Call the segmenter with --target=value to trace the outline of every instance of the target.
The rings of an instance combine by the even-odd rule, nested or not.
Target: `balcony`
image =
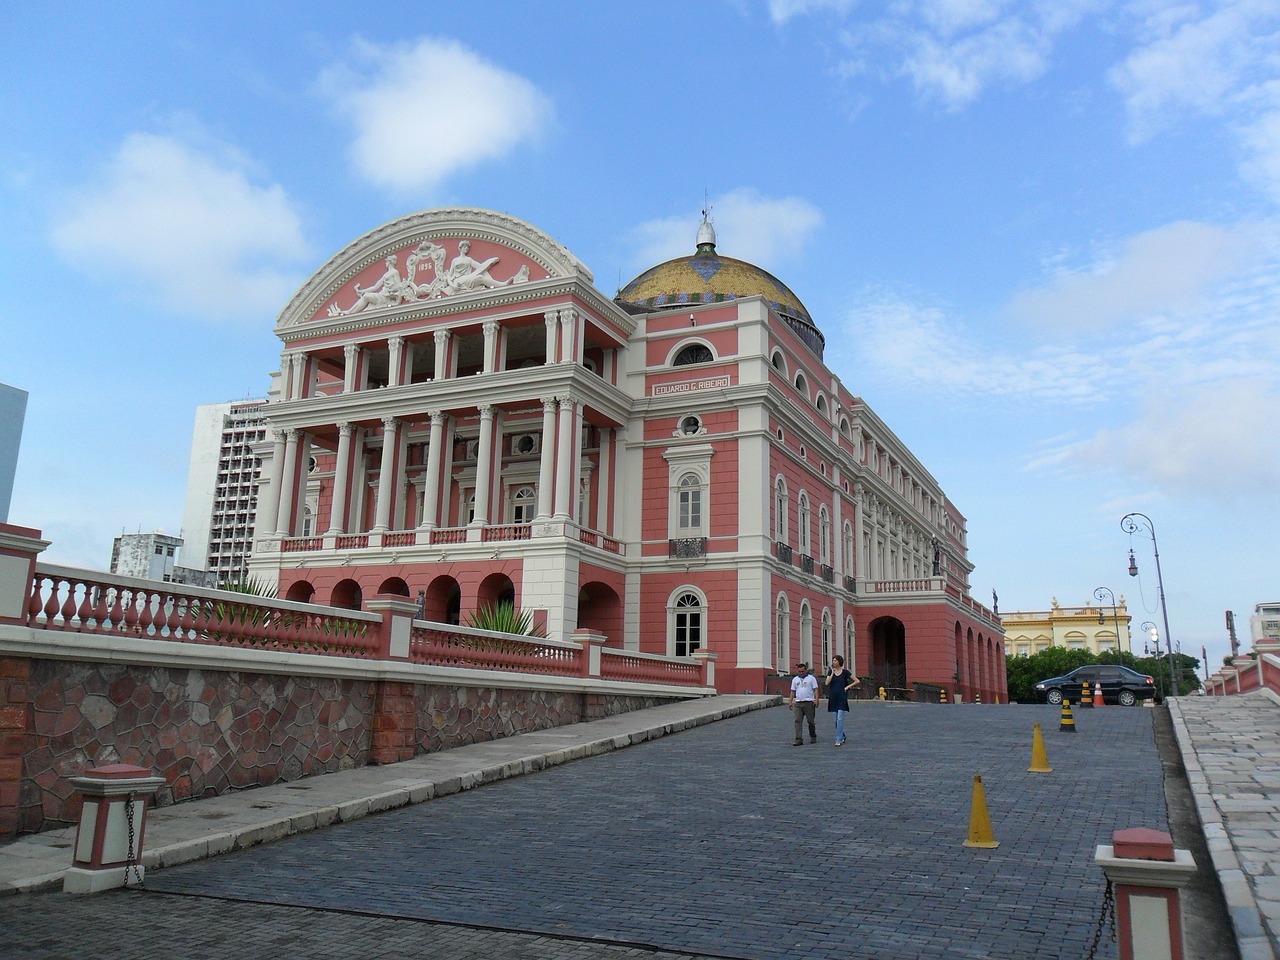
[[[793,550],[790,545],[779,542],[775,544],[777,558],[782,562],[789,565],[793,564]]]
[[[707,537],[699,538],[669,539],[669,558],[680,559],[701,558],[707,555]]]
[[[834,568],[828,564],[824,564],[821,566],[820,575],[822,580],[829,584],[834,584]]]
[[[812,556],[806,554],[802,554],[799,559],[799,565],[802,572],[810,575],[814,574],[815,566],[814,560]]]

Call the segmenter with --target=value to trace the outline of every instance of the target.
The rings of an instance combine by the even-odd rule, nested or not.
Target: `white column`
[[[405,341],[403,337],[391,337],[388,341],[388,386],[393,387],[401,385],[403,381],[403,356]]]
[[[293,532],[292,525],[292,517],[294,508],[299,431],[289,428],[285,433],[284,467],[282,475],[276,533],[280,536],[291,536]]]
[[[446,330],[439,330],[434,333],[435,354],[434,371],[434,379],[438,381],[446,378],[448,374],[448,350],[451,337],[451,333]]]
[[[493,373],[497,368],[496,363],[498,339],[500,324],[495,320],[487,320],[482,324],[484,343],[483,373]]]
[[[546,364],[553,363],[559,361],[558,344],[558,311],[548,311],[543,314],[546,331]]]
[[[537,520],[546,520],[551,516],[554,506],[554,488],[556,437],[556,417],[557,401],[555,397],[543,400],[542,436],[541,440],[539,478],[537,493]]]
[[[271,461],[268,470],[268,480],[264,497],[260,486],[258,508],[256,512],[255,527],[255,536],[271,536],[276,532],[285,450],[285,442],[284,431],[272,430],[273,446]]]
[[[307,372],[308,364],[308,359],[305,353],[296,353],[292,356],[293,376],[293,388],[292,399],[298,399],[305,398],[308,394]]]
[[[473,525],[483,525],[488,524],[490,491],[492,483],[491,471],[493,459],[493,442],[492,430],[494,411],[492,405],[483,405],[479,407],[480,421],[479,445],[475,483],[475,505]]]
[[[394,477],[396,462],[397,431],[400,421],[393,417],[384,417],[382,421],[383,427],[382,448],[378,486],[376,498],[375,525],[372,532],[384,532],[389,529],[391,502],[395,488]]]
[[[599,465],[597,477],[596,529],[608,534],[610,529],[609,510],[610,505],[611,475],[614,435],[615,431],[611,428],[602,428],[600,432]]]
[[[569,362],[579,362],[580,358],[578,347],[578,314],[574,309],[568,308],[560,310],[561,333],[561,360]]]
[[[356,389],[356,375],[361,356],[361,348],[354,344],[349,344],[344,347],[344,374],[343,393],[353,393]]]
[[[578,405],[572,397],[559,398],[559,427],[557,467],[555,482],[555,517],[572,519],[574,515],[574,506],[577,489],[577,477],[579,472],[576,468],[580,454],[580,438],[574,435],[577,418]]]
[[[347,509],[347,498],[350,469],[352,435],[354,427],[350,422],[339,423],[339,439],[332,496],[331,513],[328,533],[341,534],[345,532],[345,521]]]
[[[438,411],[431,411],[430,416],[430,431],[422,514],[419,525],[427,530],[437,527],[439,515],[439,485],[442,462],[443,430],[445,415]]]

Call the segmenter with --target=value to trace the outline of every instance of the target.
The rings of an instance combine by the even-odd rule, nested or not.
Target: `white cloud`
[[[713,220],[717,235],[718,253],[768,268],[796,257],[805,247],[807,240],[823,222],[822,212],[809,201],[797,197],[769,198],[750,188],[740,188],[711,200]],[[641,269],[675,257],[693,254],[698,221],[692,215],[648,221],[632,231],[631,244],[635,249],[630,258]]]
[[[137,295],[169,311],[219,319],[273,316],[302,278],[292,267],[310,255],[296,207],[279,184],[254,184],[243,158],[224,145],[207,144],[201,149],[171,136],[135,133],[126,138],[98,183],[78,191],[55,218],[51,230],[51,242],[63,258],[88,274],[117,277]]]
[[[806,16],[821,11],[833,11],[842,15],[855,5],[856,0],[769,0],[768,5],[769,14],[774,23],[780,25],[797,16]]]
[[[1117,429],[1101,430],[1091,439],[1064,450],[1060,461],[1088,470],[1116,468],[1169,494],[1225,496],[1233,498],[1256,492],[1272,493],[1280,483],[1280,447],[1271,441],[1276,423],[1280,421],[1280,397],[1267,380],[1229,380],[1192,390],[1153,390],[1147,397],[1139,416],[1131,423]]]
[[[1264,231],[1250,227],[1225,228],[1187,221],[1169,224],[1128,239],[1120,251],[1088,269],[1061,271],[1045,286],[1015,294],[1009,308],[1012,315],[1047,328],[1072,330],[1097,329],[1121,321],[1170,312],[1183,312],[1198,307],[1220,283],[1246,271],[1256,263]]]
[[[507,154],[517,145],[537,135],[552,118],[551,101],[528,80],[500,68],[455,41],[422,38],[411,44],[382,45],[358,40],[353,64],[340,65],[324,72],[318,86],[355,130],[350,156],[357,172],[371,183],[396,190],[432,189],[452,173]]]
[[[1109,375],[1092,353],[1069,347],[1046,347],[1022,354],[991,351],[978,342],[964,324],[936,308],[922,307],[894,297],[881,297],[853,309],[835,349],[841,344],[856,344],[856,355],[850,359],[878,377],[935,395],[1026,398],[1069,403],[1091,402],[1100,399],[1104,382]]]
[[[1232,112],[1249,99],[1253,87],[1275,73],[1275,56],[1280,50],[1280,36],[1274,30],[1280,22],[1280,9],[1270,0],[1227,0],[1208,13],[1192,4],[1158,8],[1142,21],[1143,42],[1109,73],[1112,82],[1124,96],[1130,117],[1130,134],[1140,141],[1177,117],[1182,109],[1213,115]]]

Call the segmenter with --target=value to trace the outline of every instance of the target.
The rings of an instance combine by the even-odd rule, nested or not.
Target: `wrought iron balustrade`
[[[707,553],[707,538],[682,538],[669,540],[669,558],[683,559],[705,557]]]

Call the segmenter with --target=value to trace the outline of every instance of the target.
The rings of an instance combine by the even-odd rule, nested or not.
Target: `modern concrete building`
[[[928,683],[988,703],[1006,699],[1003,634],[998,617],[970,595],[966,521],[928,470],[823,360],[825,336],[795,293],[760,267],[719,254],[712,225],[704,217],[692,253],[646,270],[612,298],[598,290],[587,267],[549,235],[507,214],[454,207],[402,217],[356,240],[323,265],[282,309],[276,330],[285,347],[264,412],[272,436],[257,449],[263,463],[251,573],[278,581],[281,596],[351,607],[380,592],[421,598],[428,618],[457,623],[482,606],[506,599],[537,615],[553,638],[595,635],[611,646],[670,655],[715,656],[718,689],[757,692],[800,660],[821,665],[844,651],[860,674],[897,689]]]
[[[1257,604],[1253,613],[1250,618],[1250,628],[1252,640],[1254,645],[1260,642],[1273,642],[1280,641],[1280,603],[1275,602]]]
[[[265,438],[264,399],[203,405],[197,408],[193,432],[182,532],[185,545],[183,555],[184,565],[210,571],[221,582],[244,574],[251,547],[256,508],[260,460],[254,449]]]
[[[1129,629],[1131,618],[1127,613],[1125,600],[1122,595],[1114,607],[1109,605],[1072,607],[1061,607],[1055,597],[1049,611],[1002,613],[1001,618],[1005,634],[1005,646],[1009,655],[1029,656],[1052,647],[1085,650],[1095,654],[1118,649],[1124,652],[1132,652]]]
[[[217,586],[217,576],[205,571],[178,565],[177,560],[183,548],[183,539],[156,531],[148,533],[123,534],[113,539],[110,572],[123,576],[212,587]]]
[[[28,392],[0,383],[0,523],[7,522],[16,474],[17,460],[25,417],[25,413],[28,396]]]

